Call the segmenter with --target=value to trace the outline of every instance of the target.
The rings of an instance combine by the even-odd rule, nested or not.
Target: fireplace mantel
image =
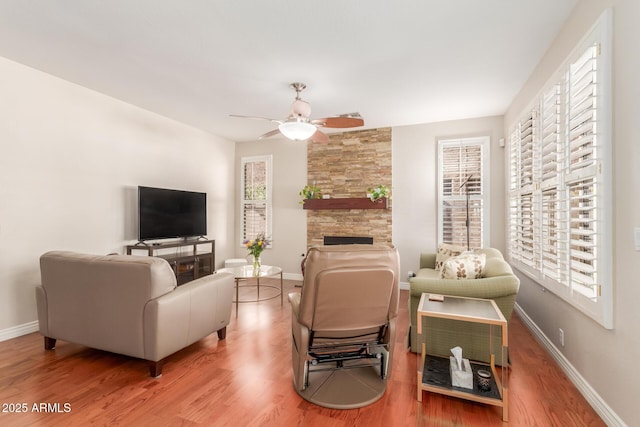
[[[373,202],[368,198],[340,198],[318,199],[305,199],[303,205],[303,209],[312,210],[329,210],[352,209],[387,209],[387,198],[382,198]]]

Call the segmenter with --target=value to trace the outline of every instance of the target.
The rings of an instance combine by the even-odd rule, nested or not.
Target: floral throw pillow
[[[438,250],[436,256],[435,269],[441,271],[444,261],[453,256],[458,256],[467,249],[462,246],[443,243],[438,246]]]
[[[485,254],[468,253],[448,258],[443,264],[441,272],[441,278],[446,279],[474,279],[483,277],[486,258]]]

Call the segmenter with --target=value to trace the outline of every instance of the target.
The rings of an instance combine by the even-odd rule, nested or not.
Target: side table
[[[229,268],[222,268],[216,272],[228,272],[233,274],[236,282],[235,288],[236,292],[235,305],[236,303],[236,318],[238,315],[238,307],[239,303],[256,302],[267,300],[280,296],[281,302],[281,307],[283,304],[283,273],[282,268],[275,266],[261,265],[259,272],[254,271],[253,265],[245,265]],[[239,301],[239,288],[242,286],[254,286],[252,285],[240,285],[239,281],[249,279],[256,279],[257,295],[255,299]],[[260,279],[259,278],[280,275],[280,283],[279,290],[277,286],[267,284],[260,284]],[[260,286],[278,289],[279,293],[272,296],[261,298],[260,295]]]
[[[490,326],[490,333],[488,347],[491,352],[492,333],[494,326],[500,327],[502,343],[502,360],[507,361],[508,338],[507,321],[493,300],[452,296],[444,296],[442,301],[430,300],[429,294],[423,293],[421,297],[417,312],[417,327],[418,341],[422,345],[421,356],[418,361],[417,376],[417,400],[421,402],[423,390],[497,406],[502,408],[502,421],[508,421],[508,366],[501,366],[501,380],[498,376],[495,364],[495,355],[491,353],[490,358],[490,367],[492,374],[491,391],[483,391],[479,390],[476,379],[477,369],[486,369],[485,364],[471,363],[474,376],[474,385],[473,390],[452,386],[449,370],[449,358],[427,355],[426,348],[422,334],[422,324],[423,318],[443,318],[461,321],[486,324]]]

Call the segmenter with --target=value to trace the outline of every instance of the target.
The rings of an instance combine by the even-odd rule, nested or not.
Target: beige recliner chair
[[[177,287],[174,273],[166,260],[154,257],[122,255],[97,256],[55,250],[41,255],[40,262],[42,284],[36,287],[39,327],[47,349],[53,349],[58,339],[102,350],[149,360],[151,377],[161,376],[163,362],[166,357],[216,331],[219,339],[224,339],[231,315],[233,288],[233,276],[226,274],[215,274],[206,276]]]
[[[309,250],[305,262],[305,274],[301,292],[288,294],[292,309],[292,352],[293,380],[296,391],[304,398],[319,405],[334,408],[351,408],[364,406],[378,399],[384,394],[386,378],[390,375],[399,299],[399,258],[395,248],[386,246],[362,245],[315,246]]]

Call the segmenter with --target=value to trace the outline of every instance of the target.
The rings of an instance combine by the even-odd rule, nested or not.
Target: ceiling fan
[[[359,113],[351,113],[325,118],[310,120],[311,109],[310,104],[300,98],[300,94],[306,87],[305,83],[296,82],[290,84],[290,87],[296,91],[296,97],[291,106],[289,115],[285,120],[281,120],[259,117],[236,115],[230,115],[234,117],[247,118],[267,120],[278,124],[278,128],[264,134],[258,138],[261,139],[281,134],[292,140],[299,141],[311,140],[313,142],[329,142],[328,136],[319,129],[320,127],[329,128],[350,128],[364,125],[364,121]]]

